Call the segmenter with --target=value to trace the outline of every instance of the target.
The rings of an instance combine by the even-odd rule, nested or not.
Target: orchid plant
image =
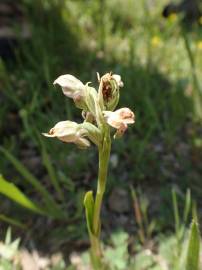
[[[91,141],[98,147],[99,157],[97,191],[94,197],[93,191],[88,191],[85,196],[84,201],[87,225],[91,246],[91,260],[93,269],[100,270],[105,268],[102,261],[102,254],[100,242],[101,220],[100,216],[103,197],[105,190],[111,146],[111,127],[115,129],[115,132],[113,136],[114,139],[121,137],[127,129],[128,124],[133,124],[135,121],[134,113],[128,108],[123,108],[115,110],[119,100],[119,96],[120,88],[124,86],[120,75],[109,73],[107,73],[101,77],[97,72],[97,74],[99,85],[98,91],[92,87],[90,83],[83,84],[80,80],[69,74],[63,75],[59,77],[54,81],[54,85],[60,85],[64,94],[64,95],[73,99],[75,106],[82,110],[83,123],[78,123],[67,120],[59,122],[47,133],[42,134],[48,137],[56,137],[63,142],[76,144],[79,148],[84,149],[90,146]]]

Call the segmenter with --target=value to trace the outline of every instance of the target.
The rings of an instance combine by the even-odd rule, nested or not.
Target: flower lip
[[[123,124],[125,125],[129,124],[133,124],[135,121],[135,116],[133,112],[128,108],[122,108],[113,112],[109,111],[103,111],[104,116],[108,124],[117,129],[122,128],[123,128]]]
[[[129,124],[130,122],[131,124],[135,122],[135,116],[133,112],[128,108],[122,108],[116,111],[119,116],[124,122]]]
[[[120,138],[124,134],[128,127],[128,124],[133,124],[135,121],[135,116],[133,112],[128,108],[122,108],[113,112],[111,111],[103,111],[103,114],[105,119],[108,124],[118,130],[116,132],[114,135],[114,138]]]

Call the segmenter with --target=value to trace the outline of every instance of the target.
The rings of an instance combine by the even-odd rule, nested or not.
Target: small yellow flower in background
[[[177,18],[177,14],[175,13],[171,13],[168,18],[169,22],[173,23],[176,22]]]
[[[202,50],[202,40],[201,40],[199,41],[198,41],[196,45],[197,47],[197,49]]]
[[[156,48],[161,46],[162,45],[162,41],[160,37],[156,36],[152,37],[151,41],[151,45]]]
[[[202,24],[202,16],[201,16],[198,21],[201,26]]]

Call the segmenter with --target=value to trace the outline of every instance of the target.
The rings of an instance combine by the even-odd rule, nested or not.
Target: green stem
[[[109,159],[110,157],[111,146],[110,129],[107,125],[100,125],[100,130],[102,130],[102,134],[100,134],[102,138],[102,143],[98,145],[99,155],[99,160],[98,179],[97,190],[95,198],[95,203],[94,201],[92,191],[87,192],[84,199],[84,203],[86,210],[86,217],[91,246],[91,260],[92,266],[94,270],[104,270],[108,269],[105,265],[102,260],[102,254],[100,242],[100,235],[101,221],[100,216],[102,204],[103,197],[105,190],[107,176]]]
[[[108,127],[103,127],[103,142],[99,148],[99,162],[98,181],[96,197],[95,198],[95,202],[93,210],[92,227],[90,234],[91,248],[91,259],[92,265],[94,270],[100,270],[105,269],[105,268],[102,262],[102,253],[100,243],[100,233],[101,221],[100,216],[103,197],[105,190],[107,176],[109,159],[110,156],[111,144],[110,132]]]
[[[111,141],[109,131],[107,130],[105,134],[103,143],[101,147],[99,147],[99,167],[98,180],[97,191],[95,201],[94,209],[93,224],[93,228],[94,234],[98,237],[99,237],[101,221],[100,223],[100,215],[102,203],[102,201],[105,190],[107,175],[109,159],[110,155],[111,145]]]
[[[182,31],[182,33],[184,40],[185,46],[190,63],[191,68],[191,72],[193,84],[193,96],[195,115],[198,121],[202,119],[202,111],[201,107],[202,99],[201,89],[198,77],[196,71],[196,67],[195,58],[193,53],[191,49],[188,37],[184,31]]]
[[[91,263],[93,267],[93,270],[102,270],[102,269],[104,270],[104,265],[103,265],[101,257],[102,255],[101,249],[100,242],[99,238],[94,236],[91,236],[90,240],[91,242],[91,250],[90,254],[91,258]]]

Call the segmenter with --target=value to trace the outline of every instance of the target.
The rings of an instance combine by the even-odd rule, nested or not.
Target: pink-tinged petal
[[[133,124],[135,121],[135,116],[133,112],[128,108],[122,108],[113,112],[109,111],[105,111],[103,112],[104,118],[105,118],[107,123],[111,126],[117,129],[120,129],[120,131],[124,128],[122,127],[126,128],[127,126],[127,124]]]
[[[122,120],[124,123],[129,124],[133,124],[135,121],[135,116],[133,112],[128,108],[120,108],[122,109],[118,109],[118,110],[114,112],[117,114],[118,118]]]
[[[55,85],[57,84],[61,86],[62,88],[63,93],[67,96],[71,98],[73,98],[77,95],[78,97],[79,93],[82,97],[83,93],[84,89],[85,89],[85,85],[78,79],[72,75],[68,74],[64,75],[62,75],[57,78],[54,82],[53,84]]]
[[[62,122],[58,122],[53,128],[52,127],[48,133],[43,133],[44,136],[49,137],[56,137],[60,140],[66,143],[73,143],[77,145],[81,148],[85,148],[89,146],[90,146],[90,142],[86,139],[82,137],[87,135],[87,131],[78,124],[76,122],[68,121],[60,121]]]
[[[47,137],[56,137],[61,140],[65,142],[74,142],[77,138],[76,136],[77,132],[78,124],[74,122],[70,121],[60,121],[62,122],[58,122],[53,128],[52,127],[48,133],[49,134],[45,133],[43,135]]]
[[[117,114],[114,113],[116,112],[107,111],[103,111],[104,118],[105,118],[107,123],[111,126],[117,129],[120,127],[121,122],[120,122]]]
[[[74,122],[70,121],[60,121],[62,122],[58,122],[51,130],[50,128],[49,135],[52,135],[54,137],[59,137],[70,136],[75,134],[77,130],[78,124]]]
[[[66,143],[74,143],[77,138],[75,135],[65,135],[67,136],[63,136],[57,137],[58,139]]]
[[[46,133],[42,133],[43,136],[48,137],[56,137],[52,134]]]
[[[123,87],[124,85],[123,81],[121,80],[121,76],[116,74],[113,74],[112,77],[116,82],[118,86],[119,87]]]
[[[90,143],[87,139],[79,137],[74,143],[80,147],[81,148],[86,148],[90,146]]]
[[[114,138],[121,138],[127,129],[128,128],[127,124],[125,124],[123,123],[119,128],[119,130],[118,128],[115,134],[114,133]]]

